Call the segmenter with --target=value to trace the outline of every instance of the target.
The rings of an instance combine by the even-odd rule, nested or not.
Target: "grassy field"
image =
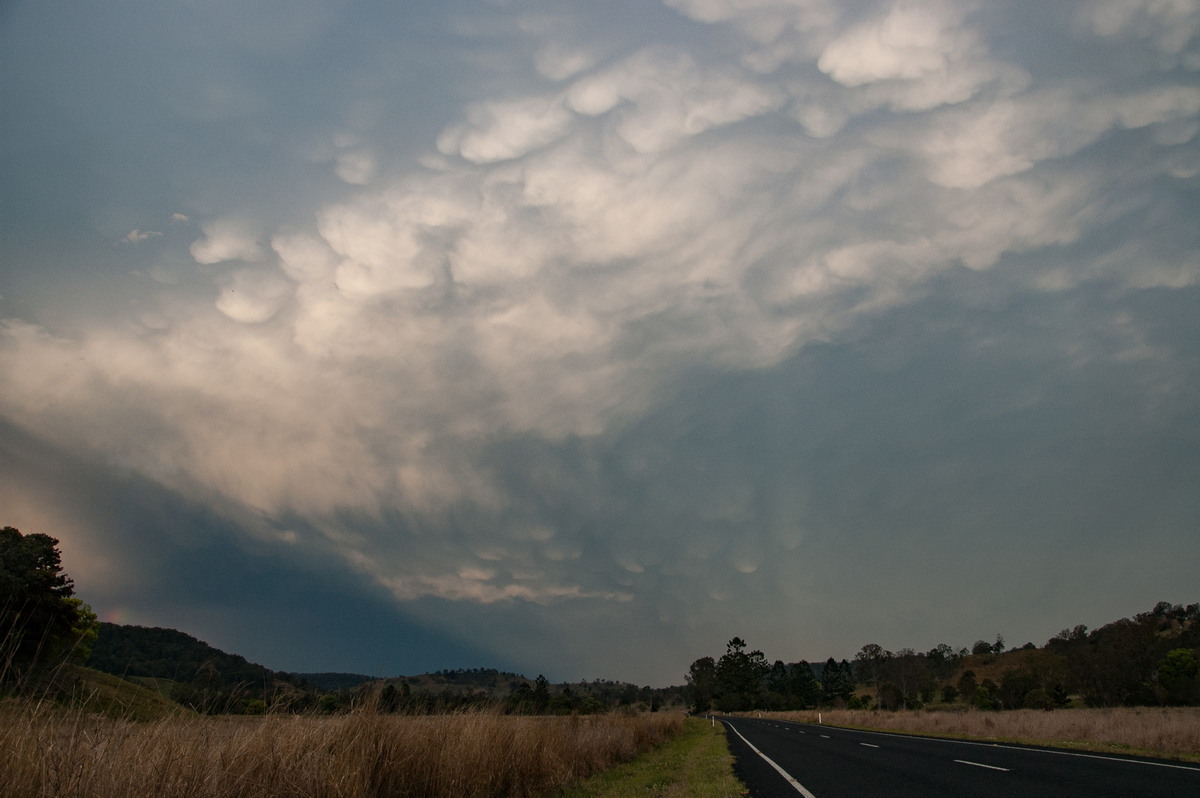
[[[822,711],[823,723],[840,726],[1002,742],[1022,742],[1110,753],[1127,753],[1200,762],[1200,707],[1167,708],[1131,707],[1127,708],[1071,709],[1051,711],[1021,710],[998,712],[976,711],[913,711],[891,712],[857,711]],[[818,711],[761,713],[765,716],[814,723],[818,722]]]
[[[124,721],[32,702],[10,702],[0,706],[0,798],[126,798],[133,796],[208,798],[262,797],[355,798],[370,796],[543,796],[659,746],[683,732],[685,719],[679,713],[624,714],[578,717],[525,717],[480,713],[417,717],[363,713],[333,716],[167,717],[151,722]]]
[[[580,783],[554,793],[556,798],[640,798],[648,796],[658,798],[728,798],[745,795],[745,788],[732,774],[732,757],[727,747],[723,726],[696,718],[685,720],[683,734],[630,762],[606,770]]]

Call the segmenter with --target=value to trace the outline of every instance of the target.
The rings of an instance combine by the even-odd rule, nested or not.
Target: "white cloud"
[[[1116,128],[1137,128],[1157,124],[1172,124],[1190,120],[1200,113],[1200,88],[1178,86],[1164,87],[1126,95],[1092,94],[1087,86],[1067,87],[1025,94],[1021,97],[968,108],[939,117],[924,144],[931,168],[931,178],[942,185],[960,188],[976,188],[998,177],[1020,173],[1045,160],[1069,156],[1098,141],[1107,132]]]
[[[277,272],[244,269],[225,276],[221,281],[216,307],[230,319],[245,323],[262,323],[272,318],[293,293],[293,285]]]
[[[421,202],[409,203],[401,200],[400,207],[395,207],[385,198],[366,198],[355,204],[324,209],[319,218],[319,230],[325,242],[340,258],[334,276],[335,284],[345,295],[363,298],[405,289],[428,286],[436,279],[435,265],[420,260],[422,245],[420,231]]]
[[[539,49],[535,56],[535,65],[540,74],[552,80],[560,81],[569,79],[593,67],[597,61],[596,55],[584,49],[569,47],[557,42],[552,42]]]
[[[817,62],[819,68],[842,85],[855,88],[863,87],[870,96],[898,110],[917,111],[963,102],[974,96],[988,83],[999,80],[1019,89],[1028,80],[1022,71],[990,60],[982,36],[966,24],[969,5],[938,2],[895,2],[875,18],[844,32],[826,46]]]
[[[737,74],[736,70],[702,68],[686,53],[663,49],[654,49],[641,52],[600,73],[583,78],[569,89],[566,102],[579,113],[591,116],[613,113],[613,129],[620,139],[640,153],[650,154],[665,151],[685,138],[775,110],[784,103],[783,93],[771,86],[758,84]]]
[[[785,64],[806,61],[816,56],[836,30],[840,14],[837,4],[831,0],[664,0],[665,4],[699,21],[712,24],[729,23],[747,38],[746,48],[742,54],[742,62],[752,69],[767,75]]]
[[[1105,38],[1128,39],[1149,39],[1166,54],[1178,55],[1200,34],[1200,4],[1194,0],[1097,0],[1093,2],[1079,4],[1075,10],[1077,24],[1083,29]],[[1199,68],[1200,64],[1193,61],[1190,65],[1192,69]]]
[[[125,242],[135,244],[152,238],[161,237],[163,233],[155,231],[142,231],[138,229],[134,229],[121,239]]]
[[[516,158],[559,139],[565,134],[571,122],[572,114],[555,98],[530,97],[512,101],[478,104],[468,109],[468,124],[449,128],[439,136],[438,147],[444,154],[456,154],[474,163],[488,163]]]
[[[296,282],[318,284],[328,281],[333,273],[336,263],[336,257],[333,251],[322,241],[313,236],[301,233],[279,233],[271,239],[271,247],[279,257],[282,270]]]
[[[196,262],[203,264],[213,264],[228,261],[240,260],[254,262],[261,260],[264,256],[264,251],[259,242],[254,223],[247,219],[230,217],[219,219],[201,226],[205,236],[192,243],[189,251]]]
[[[365,150],[354,150],[338,152],[335,157],[335,172],[344,182],[355,185],[366,185],[373,180],[377,172],[377,160],[373,154]]]

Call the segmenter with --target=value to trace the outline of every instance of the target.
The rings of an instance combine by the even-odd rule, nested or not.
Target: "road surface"
[[[753,798],[841,798],[963,796],[1018,798],[1099,798],[1136,796],[1142,798],[1200,798],[1200,764],[1093,754],[1024,746],[999,745],[859,731],[763,719],[723,718],[738,777],[747,785]]]

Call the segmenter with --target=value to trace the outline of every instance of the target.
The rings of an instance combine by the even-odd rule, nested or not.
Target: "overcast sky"
[[[0,523],[57,536],[78,593],[104,620],[174,627],[275,669],[399,675],[453,667],[495,667],[551,677],[679,684],[690,662],[738,635],[776,660],[847,658],[869,641],[894,650],[995,639],[1041,644],[1065,626],[1098,624],[1200,596],[1200,10],[1198,0],[476,0],[79,3],[41,0],[0,6]]]

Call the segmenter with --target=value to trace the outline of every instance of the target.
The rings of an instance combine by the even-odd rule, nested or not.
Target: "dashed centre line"
[[[955,759],[954,762],[962,764],[1004,772],[1011,772],[1011,769],[992,765],[991,765],[964,760]]]
[[[860,743],[861,746],[865,747],[876,748],[876,749],[880,747],[880,746],[872,744],[866,743]]]

